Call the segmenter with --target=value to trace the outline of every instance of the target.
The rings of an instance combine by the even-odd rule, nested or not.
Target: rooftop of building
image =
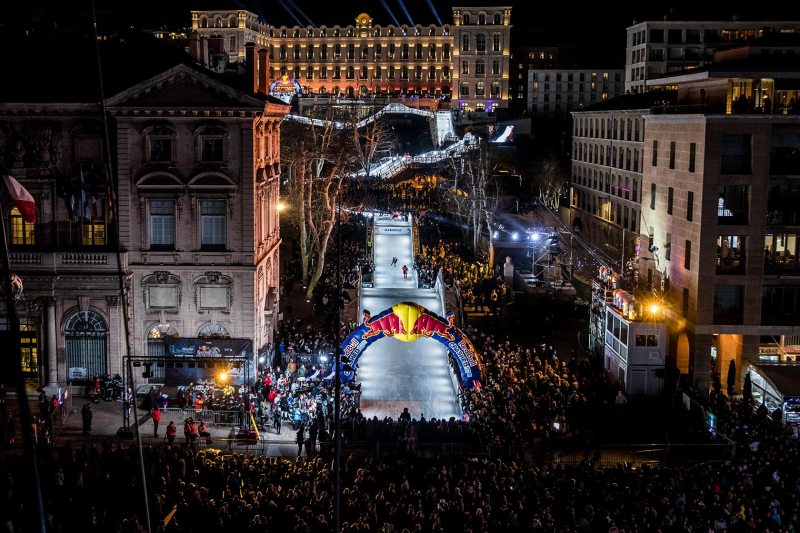
[[[675,104],[677,95],[676,91],[670,90],[657,90],[642,93],[628,94],[622,95],[611,99],[586,106],[577,111],[572,113],[631,110],[646,109]]]

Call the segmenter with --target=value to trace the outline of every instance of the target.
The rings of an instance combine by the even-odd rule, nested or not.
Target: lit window
[[[35,233],[35,224],[30,224],[26,222],[17,208],[13,208],[11,211],[9,216],[11,229],[11,245],[32,245],[36,244]]]

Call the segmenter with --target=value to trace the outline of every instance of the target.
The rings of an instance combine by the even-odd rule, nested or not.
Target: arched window
[[[476,96],[485,96],[485,86],[484,82],[480,81],[476,83]]]
[[[461,97],[468,97],[469,95],[469,84],[466,82],[462,82],[460,86],[460,93],[459,93]]]
[[[207,323],[198,331],[197,338],[215,338],[217,339],[230,338],[231,336],[228,330],[222,325],[218,323]]]
[[[106,340],[108,331],[107,323],[100,315],[92,311],[78,311],[71,315],[66,322],[65,329],[65,344],[67,368],[85,368],[90,380],[95,376],[106,375],[107,364],[106,360],[107,344]]]
[[[486,18],[485,14],[482,13],[478,15],[478,23],[479,25],[483,25],[486,24]]]
[[[236,17],[232,16],[231,16],[229,20],[229,26],[230,28],[234,28],[238,26],[237,25]]]
[[[221,18],[217,17],[215,20],[214,27],[219,28],[223,27],[222,26],[222,22]]]
[[[498,25],[501,24],[501,13],[497,12],[495,13],[494,14],[494,24]]]
[[[200,20],[200,27],[203,28],[208,28],[208,20],[206,17],[202,17]]]
[[[11,244],[14,245],[27,246],[36,244],[35,224],[31,224],[26,222],[17,208],[16,207],[11,210],[9,215],[9,219],[11,230]]]
[[[495,98],[499,98],[500,96],[500,83],[498,82],[493,82],[491,86],[491,97]]]
[[[470,23],[470,15],[467,13],[465,13],[462,17],[462,24],[467,25],[471,24]]]
[[[229,52],[236,52],[236,37],[232,34],[229,38]]]
[[[430,80],[434,80],[435,78],[435,66],[431,65],[428,70],[428,79]]]

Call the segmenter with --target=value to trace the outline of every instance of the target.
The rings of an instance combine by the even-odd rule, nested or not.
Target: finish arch
[[[342,381],[347,382],[353,379],[359,358],[372,343],[385,337],[394,337],[404,342],[412,342],[421,337],[433,338],[443,344],[452,355],[458,366],[464,387],[481,389],[481,366],[480,357],[471,342],[460,329],[453,324],[453,312],[448,312],[446,319],[413,302],[401,302],[373,316],[368,311],[364,310],[364,321],[344,341],[341,347],[342,355],[339,368]]]

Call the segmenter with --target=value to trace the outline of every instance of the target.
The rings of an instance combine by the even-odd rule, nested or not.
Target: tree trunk
[[[302,275],[302,284],[308,283],[309,270],[310,250],[307,223],[307,217],[311,215],[307,213],[306,190],[306,164],[304,163],[300,166],[298,183],[300,191],[299,196],[300,215],[299,220],[300,244],[300,248]]]

